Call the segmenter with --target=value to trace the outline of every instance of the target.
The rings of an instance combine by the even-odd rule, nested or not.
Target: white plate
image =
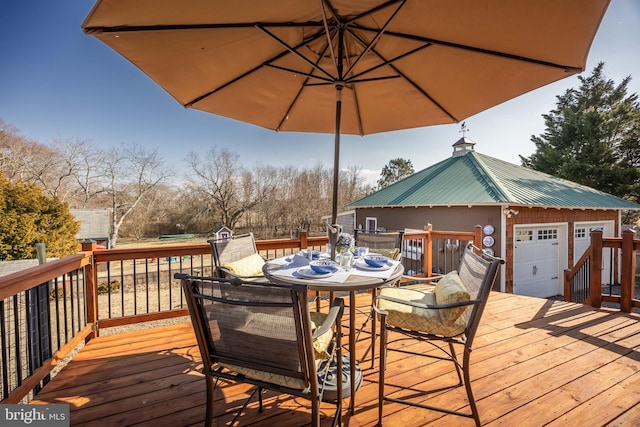
[[[380,267],[375,267],[368,264],[363,259],[359,259],[355,261],[355,266],[362,269],[366,270],[375,271],[382,271],[391,268],[391,264],[388,262],[384,265]]]
[[[300,267],[296,272],[301,276],[304,278],[312,279],[316,279],[329,277],[334,274],[336,274],[334,272],[324,273],[325,274],[318,273],[313,270],[309,267]]]

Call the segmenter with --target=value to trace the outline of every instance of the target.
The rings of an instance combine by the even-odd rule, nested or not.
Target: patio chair
[[[355,235],[356,241],[356,246],[365,246],[369,248],[370,252],[384,255],[394,260],[400,260],[401,251],[400,250],[402,239],[402,232],[377,232],[375,233],[359,232]]]
[[[247,234],[235,235],[227,239],[209,240],[211,247],[216,273],[218,277],[225,278],[239,278],[244,280],[257,281],[265,281],[262,270],[265,261],[259,253],[252,232]]]
[[[342,370],[341,338],[340,325],[344,304],[342,299],[336,297],[328,313],[310,313],[307,302],[308,287],[303,286],[249,282],[238,279],[207,278],[175,274],[181,281],[204,366],[207,395],[205,426],[211,426],[214,412],[215,388],[220,378],[227,382],[246,383],[256,387],[230,425],[235,425],[236,420],[246,408],[253,395],[258,394],[259,412],[263,409],[263,389],[308,398],[311,403],[312,426],[320,426],[320,402],[324,400],[335,403],[336,409],[333,418],[333,425],[341,425],[342,375],[332,375],[331,364],[325,362],[333,360],[338,372]],[[323,394],[325,384],[336,385],[330,391],[332,397],[328,399]]]
[[[480,427],[480,420],[476,403],[473,396],[470,380],[470,356],[475,335],[492,286],[500,265],[505,261],[480,252],[474,245],[468,244],[463,253],[458,270],[436,278],[422,278],[418,282],[400,287],[385,287],[380,290],[374,310],[379,314],[380,320],[379,419],[379,425],[382,425],[383,404],[385,400],[474,419],[476,425]],[[459,382],[446,388],[465,385],[470,412],[466,412],[423,404],[407,399],[393,398],[385,395],[385,371],[387,360],[387,352],[394,349],[403,353],[451,361],[455,367]],[[416,352],[400,347],[392,348],[397,342],[408,343],[407,339],[413,339],[433,345],[437,349],[436,354]],[[464,349],[461,363],[458,359],[454,345],[462,345]],[[443,389],[412,393],[413,399]],[[397,333],[392,339],[390,332]],[[430,284],[434,279],[438,281],[434,284]]]
[[[360,231],[355,234],[356,246],[363,246],[368,247],[370,252],[380,254],[396,261],[401,261],[401,254],[402,232],[364,232]],[[367,316],[359,329],[357,339],[361,332],[371,333],[371,341],[369,349],[363,355],[364,359],[370,350],[371,354],[372,368],[374,364],[375,354],[376,328],[376,319],[373,315],[373,310],[368,310]],[[372,298],[371,305],[373,308],[377,294],[376,289],[371,289]],[[365,330],[366,325],[371,321],[371,332]]]

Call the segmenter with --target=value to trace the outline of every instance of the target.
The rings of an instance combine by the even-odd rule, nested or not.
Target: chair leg
[[[206,384],[206,400],[207,398],[206,406],[205,423],[205,427],[211,427],[213,418],[213,406],[214,398],[215,384],[213,378],[207,375],[205,378]]]
[[[376,288],[372,288],[372,307],[370,312],[371,320],[371,368],[374,368],[375,364],[375,355],[376,333],[376,326],[377,318],[376,314],[373,310],[373,307],[376,302],[377,292]]]
[[[311,400],[312,408],[312,427],[319,427],[320,425],[320,410],[319,405],[320,407],[319,399],[316,398]]]
[[[470,349],[465,347],[465,350],[463,358],[463,363],[464,381],[465,387],[467,394],[472,416],[474,420],[477,427],[481,427],[481,423],[478,410],[473,393],[471,386],[470,374],[469,370],[470,354]]]
[[[379,382],[378,405],[378,427],[382,427],[383,411],[383,404],[385,400],[421,408],[464,417],[473,419],[477,427],[481,426],[479,414],[471,386],[471,382],[469,368],[471,348],[465,345],[462,365],[458,362],[457,356],[454,345],[450,341],[449,346],[451,359],[455,366],[459,381],[457,385],[449,387],[457,387],[464,384],[467,395],[470,412],[463,412],[442,407],[438,407],[410,401],[405,399],[386,397],[384,393],[386,364],[387,364],[389,331],[387,328],[385,315],[380,315],[380,345]],[[439,359],[447,360],[444,357]]]
[[[460,366],[458,362],[457,356],[453,343],[450,342],[449,345],[451,357],[456,370],[457,375],[459,380],[459,384],[457,385],[461,385],[463,384],[463,380],[461,371]],[[464,366],[466,367],[466,363]]]
[[[387,351],[386,347],[387,341],[387,336],[388,332],[386,328],[386,319],[384,315],[380,318],[380,350],[379,373],[379,382],[378,405],[378,427],[382,426],[384,395],[385,377],[386,363]]]
[[[376,301],[377,294],[375,288],[372,291],[372,297],[371,306],[368,314],[365,320],[360,327],[357,333],[356,337],[356,341],[358,341],[361,332],[363,332],[368,323],[371,322],[371,343],[370,345],[361,357],[361,361],[364,361],[371,351],[371,368],[375,368],[375,348],[377,337],[377,318],[375,313],[373,307]]]

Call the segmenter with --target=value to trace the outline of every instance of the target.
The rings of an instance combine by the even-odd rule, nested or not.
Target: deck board
[[[537,426],[544,425],[617,426],[638,425],[640,421],[640,327],[638,315],[621,313],[608,309],[598,310],[577,304],[492,292],[477,335],[472,356],[472,382],[483,426]],[[204,379],[199,372],[200,358],[190,323],[167,326],[96,338],[88,343],[61,372],[52,379],[35,398],[33,403],[70,403],[72,426],[201,426],[205,410]],[[411,395],[422,402],[466,410],[466,395],[462,387],[429,393],[426,388],[442,388],[457,382],[450,363],[390,352],[386,373],[387,391],[396,396]],[[268,392],[264,398],[265,411],[259,414],[253,401],[240,419],[240,425],[254,426],[271,425],[296,427],[309,424],[308,406],[306,400]],[[472,420],[385,402],[384,426],[473,426]],[[364,382],[356,397],[355,415],[344,414],[345,426],[375,426],[377,422],[378,367],[367,361],[362,363]],[[225,385],[217,390],[216,425],[224,425],[231,420],[251,390],[246,385]],[[328,425],[332,405],[322,404],[323,423]],[[369,341],[364,334],[358,344],[358,354],[365,354]],[[365,308],[370,301],[370,295],[358,295],[358,305]],[[424,344],[410,344],[414,350],[433,351]]]

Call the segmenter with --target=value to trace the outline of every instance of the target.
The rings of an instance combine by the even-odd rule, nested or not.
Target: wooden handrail
[[[77,253],[57,260],[50,261],[44,264],[38,265],[25,270],[7,275],[0,278],[0,300],[4,300],[25,291],[47,282],[67,273],[81,268],[88,265],[91,261],[91,253],[85,252]]]
[[[634,291],[635,281],[636,259],[637,253],[640,249],[640,240],[636,239],[634,230],[624,230],[621,237],[604,237],[601,229],[595,229],[590,232],[591,245],[571,269],[565,270],[564,278],[565,300],[569,300],[571,293],[571,282],[575,279],[578,272],[584,267],[585,263],[590,261],[588,283],[583,283],[589,291],[589,297],[583,302],[599,309],[604,301],[618,303],[621,311],[630,312],[635,308],[640,307],[640,300],[636,299]],[[613,277],[620,285],[620,295],[603,295],[602,288],[603,251],[605,248],[618,251],[612,255],[619,258],[619,262],[614,260],[612,267],[614,272]]]
[[[571,288],[571,282],[578,272],[582,269],[586,262],[590,260],[592,253],[594,245],[590,244],[581,257],[570,269],[565,269],[564,274],[564,295],[565,301],[570,302],[572,289]],[[583,303],[587,303],[587,301],[579,301]]]
[[[432,276],[433,266],[433,241],[440,239],[465,240],[473,242],[476,247],[482,247],[482,225],[476,225],[473,232],[445,231],[439,231],[433,230],[432,225],[428,224],[422,231],[414,230],[404,232],[402,236],[403,240],[424,240],[424,263],[423,267],[424,275],[428,277]]]
[[[210,244],[196,244],[194,245],[165,245],[154,247],[137,247],[125,248],[103,249],[98,249],[93,252],[96,263],[114,261],[128,260],[146,258],[158,258],[174,256],[201,255],[211,254]]]

